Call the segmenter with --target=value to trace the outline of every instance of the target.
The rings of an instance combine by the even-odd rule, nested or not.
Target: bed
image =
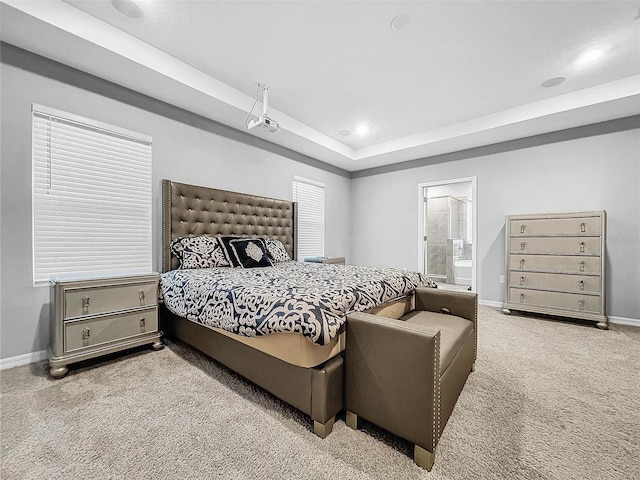
[[[416,273],[397,270],[319,264],[289,261],[285,258],[264,265],[254,268],[223,267],[217,268],[179,268],[181,251],[175,247],[183,241],[215,243],[217,249],[226,238],[225,254],[231,250],[230,245],[256,248],[251,239],[262,239],[266,242],[278,243],[286,252],[283,257],[296,258],[295,204],[287,201],[162,180],[163,210],[161,291],[163,299],[161,325],[164,332],[196,348],[311,417],[315,433],[323,438],[331,432],[336,415],[343,407],[343,379],[344,319],[346,311],[366,311],[388,309],[407,311],[411,308],[412,290],[419,284],[428,284],[428,280]],[[226,258],[231,262],[239,259]]]

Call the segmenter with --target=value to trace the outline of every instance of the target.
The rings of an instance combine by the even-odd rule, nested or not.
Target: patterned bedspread
[[[308,263],[289,261],[270,267],[244,269],[240,268],[219,268],[174,270],[161,275],[160,288],[167,308],[175,314],[200,323],[245,336],[256,336],[279,332],[299,332],[315,344],[326,345],[336,336],[348,313],[370,309],[392,299],[407,295],[419,286],[432,286],[431,281],[422,274],[395,269]]]

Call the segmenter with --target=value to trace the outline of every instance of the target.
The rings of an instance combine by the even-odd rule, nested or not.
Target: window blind
[[[302,260],[307,257],[324,255],[324,240],[325,232],[324,228],[325,218],[325,185],[317,182],[299,177],[293,177],[293,201],[297,203],[297,244],[298,260]]]
[[[137,133],[46,107],[33,105],[33,275],[35,284],[45,282],[53,277],[70,274],[87,275],[145,273],[152,270],[152,169],[151,138]]]

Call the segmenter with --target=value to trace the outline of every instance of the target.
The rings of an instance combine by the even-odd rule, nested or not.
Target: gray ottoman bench
[[[395,308],[348,314],[345,355],[345,408],[347,412],[347,425],[357,430],[358,416],[414,444],[414,463],[430,471],[433,465],[437,443],[469,374],[474,368],[477,349],[477,294],[426,288],[418,288],[412,303],[398,304]]]

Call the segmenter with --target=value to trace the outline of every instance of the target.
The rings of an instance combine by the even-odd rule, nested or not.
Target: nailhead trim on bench
[[[433,390],[434,394],[433,403],[433,415],[432,438],[432,443],[433,453],[435,453],[435,449],[439,438],[440,430],[440,367],[439,363],[440,355],[440,331],[435,337],[434,359],[433,363],[434,367],[433,375],[434,381]]]

